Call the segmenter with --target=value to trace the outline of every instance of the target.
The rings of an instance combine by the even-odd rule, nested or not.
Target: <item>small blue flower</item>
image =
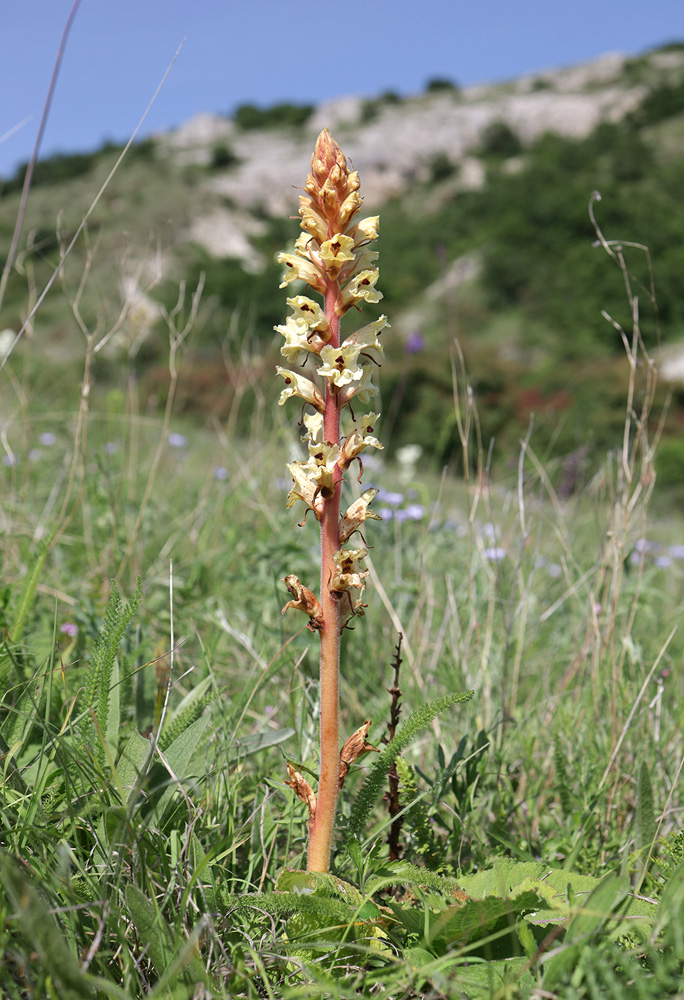
[[[224,466],[218,466],[214,468],[214,478],[220,481],[224,481],[228,479],[229,475],[228,471]]]
[[[380,489],[376,498],[380,502],[389,505],[393,507],[397,507],[402,504],[405,500],[404,494],[397,492],[392,492]]]
[[[405,343],[405,351],[409,354],[416,354],[422,352],[425,347],[425,341],[422,335],[419,331],[414,331],[409,337]]]
[[[507,553],[503,547],[491,547],[483,550],[483,556],[487,561],[498,562],[504,559]]]
[[[185,436],[181,434],[176,432],[171,432],[168,437],[168,441],[171,446],[175,448],[182,448],[186,446],[187,440]]]
[[[57,440],[56,435],[52,432],[48,431],[40,434],[39,436],[39,440],[42,445],[49,447],[55,444]]]

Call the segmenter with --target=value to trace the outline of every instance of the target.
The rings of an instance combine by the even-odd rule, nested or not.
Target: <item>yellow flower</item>
[[[301,280],[322,294],[325,294],[325,281],[315,266],[310,260],[306,260],[297,254],[285,253],[278,253],[277,262],[284,264],[286,268],[280,288],[284,288],[292,281]]]
[[[379,216],[374,216],[359,221],[348,234],[353,237],[355,241],[355,245],[358,246],[363,242],[376,239],[379,234]]]
[[[306,427],[306,433],[302,440],[310,442],[310,444],[321,444],[323,440],[323,414],[318,412],[312,414],[304,414],[303,419],[304,426]]]
[[[344,267],[349,263],[355,263],[356,259],[354,253],[354,240],[350,237],[338,233],[332,238],[323,242],[320,247],[319,256],[325,266],[327,274],[330,279],[336,280]]]
[[[301,228],[317,239],[321,243],[328,237],[327,226],[326,222],[314,207],[311,199],[305,195],[300,195],[300,206],[299,213],[302,219]]]
[[[290,362],[296,364],[302,352],[312,352],[316,353],[308,338],[310,333],[309,329],[303,321],[297,320],[294,316],[290,316],[284,325],[278,325],[273,328],[286,339],[279,352]]]
[[[309,475],[309,469],[306,463],[294,462],[287,465],[295,484],[288,494],[286,502],[286,509],[290,508],[299,500],[303,501],[314,513],[319,521],[323,510],[323,498],[317,481]]]
[[[279,405],[283,405],[286,400],[292,396],[298,396],[323,414],[325,407],[325,401],[319,389],[308,379],[287,369],[277,366],[276,371],[278,375],[285,379],[286,386],[282,391],[279,398]]]
[[[380,257],[378,252],[367,248],[363,246],[355,250],[355,254],[356,262],[354,270],[358,273],[364,270],[372,270],[376,260]]]
[[[361,369],[362,371],[362,378],[357,382],[348,384],[340,390],[339,399],[339,403],[341,407],[348,404],[353,397],[363,404],[369,403],[370,398],[378,394],[378,388],[372,383],[372,371],[367,367]]]
[[[340,542],[345,543],[353,533],[358,530],[366,519],[383,519],[377,514],[367,508],[379,491],[375,488],[369,488],[363,492],[361,496],[351,504],[340,520],[339,532]]]
[[[367,446],[382,450],[384,446],[373,433],[375,423],[380,415],[376,413],[369,413],[357,419],[354,431],[345,439],[339,463],[341,469],[347,469],[352,462]]]
[[[345,227],[348,223],[359,210],[362,204],[362,198],[358,191],[354,191],[349,194],[340,207],[337,221],[341,227]],[[355,171],[350,177],[355,176],[358,180],[358,175]]]
[[[377,268],[362,270],[351,279],[342,292],[341,299],[337,307],[338,315],[342,315],[361,300],[371,303],[377,303],[384,296],[374,287],[379,275]]]
[[[291,297],[287,299],[287,303],[293,311],[293,318],[303,321],[309,329],[317,334],[325,340],[329,339],[329,326],[324,312],[320,305],[313,300],[305,296],[300,296]]]
[[[342,348],[352,347],[357,348],[360,352],[366,350],[374,350],[378,353],[380,357],[384,357],[384,350],[378,338],[378,334],[385,328],[389,328],[389,324],[385,315],[381,315],[379,319],[365,326],[344,340]]]
[[[302,465],[307,471],[307,475],[316,483],[322,497],[326,499],[333,495],[334,487],[334,471],[340,456],[340,449],[338,445],[327,442],[316,443],[312,442],[309,446],[309,460]]]

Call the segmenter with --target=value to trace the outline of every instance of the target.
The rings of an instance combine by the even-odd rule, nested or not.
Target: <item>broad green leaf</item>
[[[524,920],[516,922],[516,932],[519,940],[528,958],[531,959],[535,956],[538,946],[537,942],[528,923]]]
[[[517,891],[533,889],[541,895],[547,904],[546,909],[540,910],[535,919],[535,923],[555,922],[570,915],[569,892],[582,901],[597,886],[598,880],[592,877],[553,868],[538,862],[519,862],[506,858],[497,858],[492,867],[461,879],[462,887],[469,897],[481,899],[494,895],[505,899]]]
[[[178,705],[174,708],[173,715],[176,716],[181,715],[195,703],[201,699],[215,682],[211,675],[206,677],[202,680],[186,694]]]
[[[143,774],[150,758],[151,746],[150,742],[135,729],[131,736],[123,748],[116,768],[115,775],[124,801],[128,802],[135,791],[140,775]]]
[[[147,949],[151,962],[158,974],[162,973],[171,961],[174,953],[174,934],[152,901],[147,898],[141,891],[132,885],[127,885],[125,892],[127,906],[142,946]]]
[[[547,901],[537,891],[529,890],[514,896],[500,897],[492,895],[484,899],[471,899],[447,906],[441,910],[431,910],[427,923],[421,911],[415,911],[418,921],[414,916],[412,931],[421,935],[422,943],[438,954],[443,954],[447,949],[483,941],[493,934],[510,933],[522,916],[545,906]],[[396,917],[407,927],[406,915],[400,912],[404,908],[396,904],[391,907]]]
[[[228,762],[232,764],[238,760],[257,753],[266,748],[280,744],[292,738],[295,734],[295,730],[290,727],[276,730],[268,730],[261,733],[248,735],[232,742],[228,749]]]
[[[453,995],[470,1000],[493,1000],[491,998],[528,997],[535,984],[534,979],[527,967],[529,963],[526,958],[517,958],[489,961],[479,961],[470,956],[461,968],[451,966],[449,970],[449,978],[458,991]]]
[[[660,934],[665,928],[669,922],[678,921],[680,927],[684,927],[684,888],[684,862],[682,862],[671,873],[665,885],[658,905],[654,930],[654,934]]]
[[[203,715],[186,729],[168,748],[164,755],[169,767],[177,779],[182,780],[187,776],[190,770],[190,762],[209,722],[209,715]],[[175,782],[168,773],[168,783],[155,804],[157,815],[161,818],[166,807],[177,789]]]
[[[551,990],[568,976],[576,965],[581,949],[601,926],[605,924],[624,900],[628,892],[628,884],[615,873],[610,873],[598,884],[594,890],[575,912],[568,926],[565,937],[565,947],[551,957],[544,967],[543,988]]]
[[[134,886],[128,885],[126,889],[126,902],[140,942],[147,950],[151,962],[159,976],[169,980],[162,984],[163,994],[175,1000],[189,999],[196,992],[195,988],[198,983],[209,985],[208,977],[195,952],[195,945],[191,942],[184,942],[186,948],[180,949],[175,933],[159,911],[156,905]],[[174,970],[173,965],[176,960],[178,968]]]
[[[207,909],[216,909],[219,887],[214,876],[212,861],[206,855],[196,834],[192,832],[190,838],[190,859],[193,876],[193,882],[197,884]],[[208,887],[200,883],[208,878],[211,883]]]
[[[517,909],[510,900],[492,897],[482,900],[469,900],[463,904],[449,907],[431,918],[429,940],[431,944],[438,943],[447,946],[455,944],[466,944],[475,939],[487,938],[500,922],[516,915]],[[530,905],[534,906],[538,898],[531,893]]]
[[[408,949],[404,954],[404,959],[408,964],[412,971],[416,971],[434,961],[434,956],[427,950],[419,946],[415,946]]]

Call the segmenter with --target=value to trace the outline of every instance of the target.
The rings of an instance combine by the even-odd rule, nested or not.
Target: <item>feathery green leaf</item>
[[[429,726],[436,716],[451,706],[471,700],[474,691],[467,691],[456,694],[447,695],[434,701],[426,703],[415,710],[402,726],[395,737],[385,746],[376,759],[353,804],[348,826],[348,839],[358,838],[366,822],[372,805],[382,792],[388,771],[396,759],[410,744],[419,732]]]

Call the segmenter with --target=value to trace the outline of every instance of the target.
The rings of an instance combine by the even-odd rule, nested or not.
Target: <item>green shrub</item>
[[[459,165],[454,163],[450,157],[444,151],[436,154],[430,159],[429,164],[430,177],[433,182],[437,182],[448,179],[458,173]]]
[[[452,92],[456,93],[460,90],[459,86],[450,79],[441,77],[436,77],[428,80],[425,87],[426,93]]]
[[[394,91],[387,91],[376,98],[368,99],[363,102],[361,107],[360,118],[361,123],[366,124],[377,118],[383,107],[400,104],[402,100],[400,96]]]
[[[222,169],[228,169],[239,164],[240,159],[226,143],[219,143],[213,147],[210,167],[215,170]]]
[[[46,159],[38,161],[34,168],[32,179],[33,187],[52,185],[80,177],[89,172],[100,153],[59,153]],[[8,195],[22,189],[29,164],[28,161],[19,166],[12,177],[3,185],[3,195]]]
[[[494,159],[506,159],[518,155],[522,150],[522,144],[517,134],[506,122],[498,121],[491,123],[484,131],[481,142],[480,149],[481,155]]]
[[[306,124],[314,110],[314,105],[299,105],[291,103],[280,103],[267,108],[261,108],[251,103],[246,103],[237,107],[233,116],[236,124],[245,131],[260,129],[299,127]]]
[[[661,84],[652,87],[636,109],[629,115],[629,121],[634,125],[641,127],[654,124],[683,113],[684,109],[684,79],[675,84]]]

